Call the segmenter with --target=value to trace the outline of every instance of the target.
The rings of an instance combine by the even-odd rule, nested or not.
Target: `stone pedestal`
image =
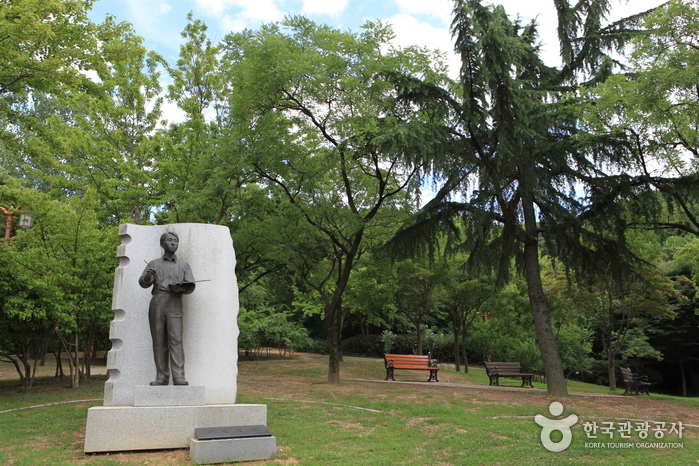
[[[205,387],[201,386],[136,386],[134,392],[134,406],[138,407],[153,406],[200,406],[205,404]]]
[[[187,448],[196,428],[238,425],[266,425],[266,405],[236,405],[237,384],[238,291],[235,273],[235,255],[228,227],[200,224],[178,224],[158,226],[120,225],[119,232],[122,241],[117,251],[120,266],[116,269],[112,307],[115,315],[110,327],[112,346],[107,358],[108,379],[105,384],[104,407],[89,408],[88,414],[84,452],[99,452],[183,448]],[[150,290],[139,287],[138,280],[148,262],[163,255],[158,239],[165,232],[175,232],[180,238],[177,257],[189,263],[197,284],[193,293],[183,296],[183,343],[185,355],[185,375],[190,386],[148,386],[156,375],[148,317]]]
[[[276,437],[259,437],[235,439],[205,440],[197,440],[193,438],[190,441],[190,459],[196,464],[230,463],[235,462],[262,460],[271,458],[276,452]]]
[[[121,451],[188,448],[196,428],[212,426],[249,425],[266,425],[266,405],[252,405],[232,404],[230,405],[131,407],[95,407],[89,409],[87,423],[88,427],[84,447],[85,453]]]

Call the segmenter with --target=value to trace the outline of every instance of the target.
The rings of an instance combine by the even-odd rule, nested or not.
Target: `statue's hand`
[[[170,284],[169,287],[170,292],[178,293],[182,293],[184,291],[183,287],[179,284]]]
[[[143,275],[141,278],[142,283],[151,284],[154,282],[155,274],[155,270],[152,269],[148,269]]]
[[[181,293],[186,293],[191,292],[194,286],[194,283],[184,282],[182,283],[170,284],[169,287],[170,292]]]

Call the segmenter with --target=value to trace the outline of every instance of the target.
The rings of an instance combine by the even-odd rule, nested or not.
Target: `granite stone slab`
[[[228,463],[246,461],[264,460],[272,458],[276,452],[276,437],[270,436],[268,437],[263,437],[232,439],[202,440],[197,440],[193,438],[190,441],[190,459],[196,464]]]
[[[134,406],[140,407],[147,406],[199,406],[205,404],[205,386],[176,386],[172,385],[164,386],[151,386],[141,385],[135,387],[134,394]]]
[[[88,410],[88,415],[84,449],[85,453],[183,448],[187,448],[197,427],[222,427],[234,425],[267,425],[267,405],[245,404],[227,405],[136,407],[93,407]]]

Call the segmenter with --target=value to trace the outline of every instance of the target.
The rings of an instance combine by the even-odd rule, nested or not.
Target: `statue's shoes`
[[[165,379],[158,379],[150,383],[150,385],[153,386],[164,386],[168,385],[169,381]]]
[[[174,385],[179,385],[184,386],[188,385],[188,382],[186,380],[182,379],[174,379],[173,382]]]

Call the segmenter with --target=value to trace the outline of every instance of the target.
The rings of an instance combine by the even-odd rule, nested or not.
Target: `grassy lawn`
[[[381,360],[348,358],[342,364],[342,384],[326,384],[327,358],[319,355],[298,355],[292,359],[273,358],[256,361],[240,361],[238,395],[239,403],[260,403],[268,405],[268,427],[277,438],[277,456],[273,460],[251,464],[396,465],[545,464],[633,464],[662,465],[699,464],[699,427],[699,399],[687,399],[653,394],[649,397],[629,397],[611,396],[607,388],[571,382],[569,388],[573,396],[563,400],[564,412],[558,418],[549,413],[549,405],[555,400],[547,395],[542,384],[535,383],[535,389],[521,389],[517,380],[506,381],[504,387],[489,387],[484,370],[474,368],[467,374],[440,370],[440,383],[424,383],[428,376],[422,372],[396,371],[396,382],[384,382],[385,371]],[[33,465],[87,464],[94,465],[167,465],[190,464],[187,450],[160,451],[89,455],[82,454],[87,408],[101,405],[104,376],[97,376],[76,391],[65,388],[69,381],[56,381],[51,377],[37,378],[37,386],[27,393],[18,388],[16,380],[0,380],[0,464]],[[572,444],[561,453],[550,452],[543,447],[540,439],[542,428],[533,421],[537,413],[556,420],[575,413],[579,420],[572,428]],[[662,440],[654,438],[654,421],[685,424],[682,436],[667,432]],[[619,426],[627,422],[632,424],[650,421],[648,437],[643,440],[635,429],[627,439],[620,438]],[[585,423],[600,426],[596,439],[589,438],[584,428]],[[600,430],[605,424],[614,426],[611,438]],[[652,442],[668,442],[675,448],[664,448]],[[560,441],[560,433],[554,433],[551,438]]]

